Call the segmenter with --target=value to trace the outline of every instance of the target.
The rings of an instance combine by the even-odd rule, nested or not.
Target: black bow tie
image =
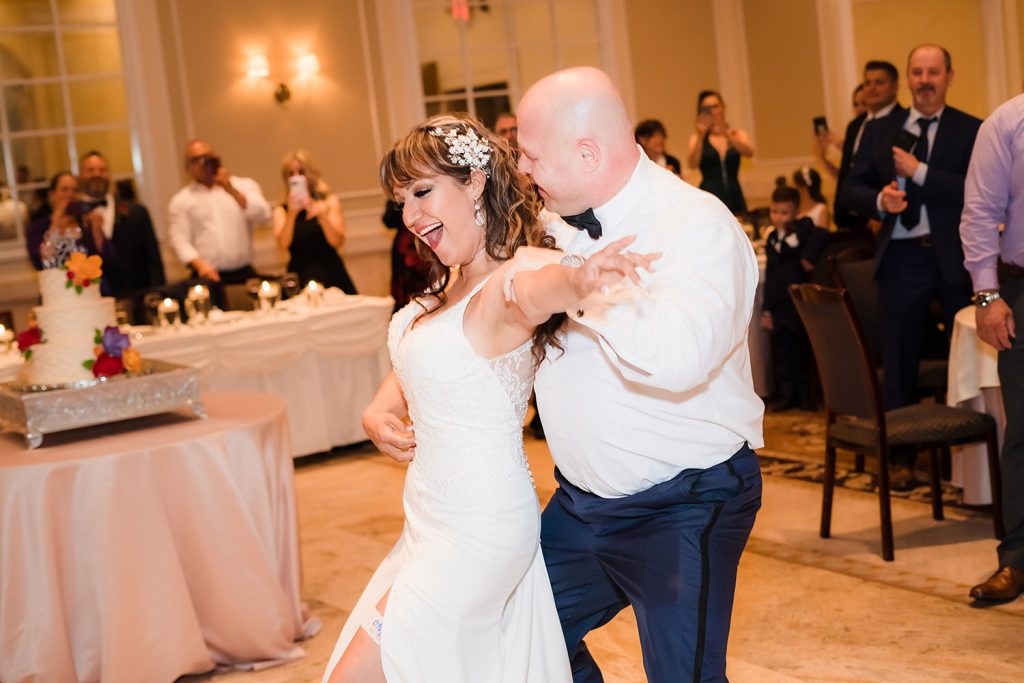
[[[602,236],[602,227],[600,222],[595,215],[593,209],[588,209],[579,215],[565,216],[561,218],[569,225],[579,230],[585,230],[592,239],[596,240]]]

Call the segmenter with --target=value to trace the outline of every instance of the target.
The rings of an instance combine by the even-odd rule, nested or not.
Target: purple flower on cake
[[[128,335],[120,332],[117,326],[106,326],[102,334],[102,342],[103,351],[113,358],[121,358],[123,351],[130,346],[130,340]]]

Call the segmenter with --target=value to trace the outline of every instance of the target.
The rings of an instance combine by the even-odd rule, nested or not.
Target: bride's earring
[[[485,222],[484,215],[482,211],[480,202],[481,201],[477,200],[474,205],[475,213],[475,222],[477,226],[483,226]]]

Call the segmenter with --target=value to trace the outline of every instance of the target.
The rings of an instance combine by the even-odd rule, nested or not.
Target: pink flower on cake
[[[102,275],[102,258],[96,255],[89,255],[79,252],[73,252],[63,266],[68,272],[67,288],[74,286],[77,292],[81,293],[82,288],[87,287],[91,284],[98,284]]]
[[[116,358],[106,353],[102,353],[92,364],[91,370],[95,377],[107,377],[117,375],[124,371],[124,366],[121,358]]]

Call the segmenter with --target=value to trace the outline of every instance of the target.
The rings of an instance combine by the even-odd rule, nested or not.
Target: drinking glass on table
[[[283,293],[283,299],[289,299],[295,296],[301,292],[301,281],[297,273],[288,272],[283,274],[279,280]]]
[[[246,293],[250,299],[251,306],[253,310],[258,310],[260,306],[260,290],[262,279],[260,278],[248,278],[245,282]]]
[[[158,309],[164,297],[160,292],[151,292],[144,295],[143,302],[149,324],[155,327],[160,325],[159,313]]]

